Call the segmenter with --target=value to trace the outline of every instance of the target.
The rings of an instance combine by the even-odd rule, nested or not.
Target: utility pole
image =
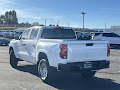
[[[68,26],[69,28],[69,24],[68,22]]]
[[[82,12],[83,18],[83,33],[84,31],[84,15],[87,13]]]
[[[59,25],[59,19],[57,25],[58,27]]]
[[[45,27],[46,25],[46,20],[48,19],[45,19]]]
[[[106,22],[105,24],[105,32],[106,30]]]

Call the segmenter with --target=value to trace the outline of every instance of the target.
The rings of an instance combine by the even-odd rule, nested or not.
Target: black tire
[[[15,57],[14,52],[13,50],[10,50],[10,65],[14,68],[17,66],[18,62],[17,58]]]
[[[82,71],[81,73],[82,77],[87,79],[91,78],[95,75],[96,71]]]
[[[47,59],[41,59],[38,63],[37,68],[39,77],[40,77],[43,82],[47,82],[51,80],[52,78],[52,74],[54,77],[54,73],[52,73],[56,71],[54,70],[50,67],[48,62]],[[46,67],[45,72],[44,72],[43,67]],[[45,75],[44,77],[42,71],[43,69],[43,71]]]

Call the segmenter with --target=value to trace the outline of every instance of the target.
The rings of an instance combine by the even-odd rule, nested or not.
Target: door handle
[[[86,43],[86,46],[93,46],[95,44],[91,43]]]
[[[34,43],[33,45],[32,45],[34,49],[35,47]]]
[[[32,46],[35,47],[34,43]]]
[[[25,45],[27,44],[23,44],[21,45]]]

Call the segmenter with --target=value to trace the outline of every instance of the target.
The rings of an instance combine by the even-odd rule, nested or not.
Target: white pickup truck
[[[96,70],[104,69],[105,68],[109,68],[110,60],[109,62],[110,48],[108,42],[104,40],[77,40],[76,34],[75,33],[73,29],[69,27],[49,26],[45,26],[39,27],[41,26],[35,26],[37,27],[33,27],[26,29],[20,37],[19,40],[12,40],[9,45],[10,63],[12,67],[16,67],[19,60],[24,60],[34,64],[36,64],[38,72],[39,75],[42,81],[46,81],[50,79],[54,75],[53,71],[79,71],[83,77],[91,77],[95,75]]]

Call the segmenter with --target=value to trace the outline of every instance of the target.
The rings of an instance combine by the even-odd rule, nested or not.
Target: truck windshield
[[[76,37],[73,29],[44,29],[41,36],[42,39],[76,39]]]

